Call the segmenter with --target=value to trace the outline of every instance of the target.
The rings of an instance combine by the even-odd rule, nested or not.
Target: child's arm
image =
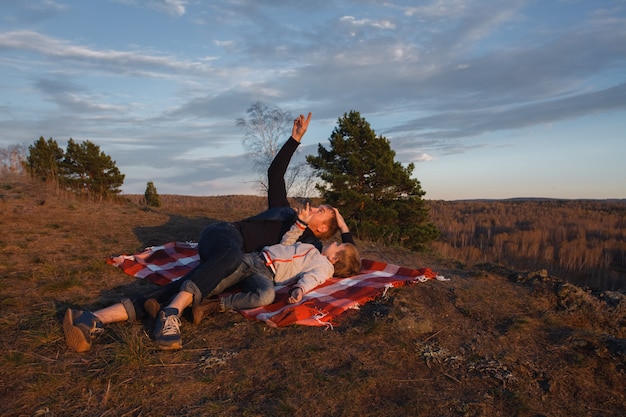
[[[300,210],[296,210],[298,214],[298,218],[288,231],[284,234],[281,240],[280,244],[285,245],[292,245],[296,243],[299,238],[304,232],[308,225],[308,221],[312,214],[310,211],[310,206],[308,202],[306,207]]]
[[[290,296],[287,301],[291,304],[299,302],[303,297],[304,293],[304,292],[301,287],[294,287],[290,292]]]
[[[308,271],[302,273],[302,274],[295,285],[290,291],[290,296],[288,300],[289,303],[295,303],[300,301],[303,297],[303,295],[325,282],[329,278],[333,276],[334,268],[330,262],[324,262],[319,264],[314,268]]]

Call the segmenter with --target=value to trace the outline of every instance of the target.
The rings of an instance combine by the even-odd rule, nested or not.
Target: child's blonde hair
[[[361,259],[358,250],[355,245],[349,243],[345,243],[343,248],[336,253],[337,260],[334,265],[334,272],[333,276],[336,277],[343,278],[355,275],[359,273],[361,269]]]

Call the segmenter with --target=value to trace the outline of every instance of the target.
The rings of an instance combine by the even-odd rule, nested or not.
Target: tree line
[[[619,201],[582,200],[498,200],[494,201],[429,201],[431,218],[441,232],[441,237],[431,245],[436,253],[465,262],[498,262],[525,270],[546,269],[552,274],[581,285],[607,289],[626,288],[626,204]]]

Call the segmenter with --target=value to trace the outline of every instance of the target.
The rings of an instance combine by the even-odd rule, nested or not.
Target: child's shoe
[[[153,298],[148,298],[144,303],[144,307],[145,311],[149,314],[151,318],[156,319],[160,310],[161,310],[161,306],[159,302],[155,299]]]
[[[195,325],[199,324],[202,320],[206,316],[226,311],[221,298],[211,298],[202,300],[201,303],[192,306],[192,320]]]

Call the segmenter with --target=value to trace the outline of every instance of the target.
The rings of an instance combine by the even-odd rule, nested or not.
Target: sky
[[[626,0],[265,0],[19,0],[0,0],[0,149],[17,144],[31,145],[41,136],[54,139],[64,149],[68,139],[93,142],[114,161],[125,177],[122,193],[142,194],[151,180],[160,194],[204,195],[255,194],[253,169],[241,143],[245,132],[235,123],[255,101],[296,114],[314,114],[293,164],[316,152],[319,143],[328,148],[328,140],[342,115],[357,110],[376,133],[388,139],[401,164],[414,163],[413,177],[419,180],[428,200],[534,197],[559,198],[626,199]]]

